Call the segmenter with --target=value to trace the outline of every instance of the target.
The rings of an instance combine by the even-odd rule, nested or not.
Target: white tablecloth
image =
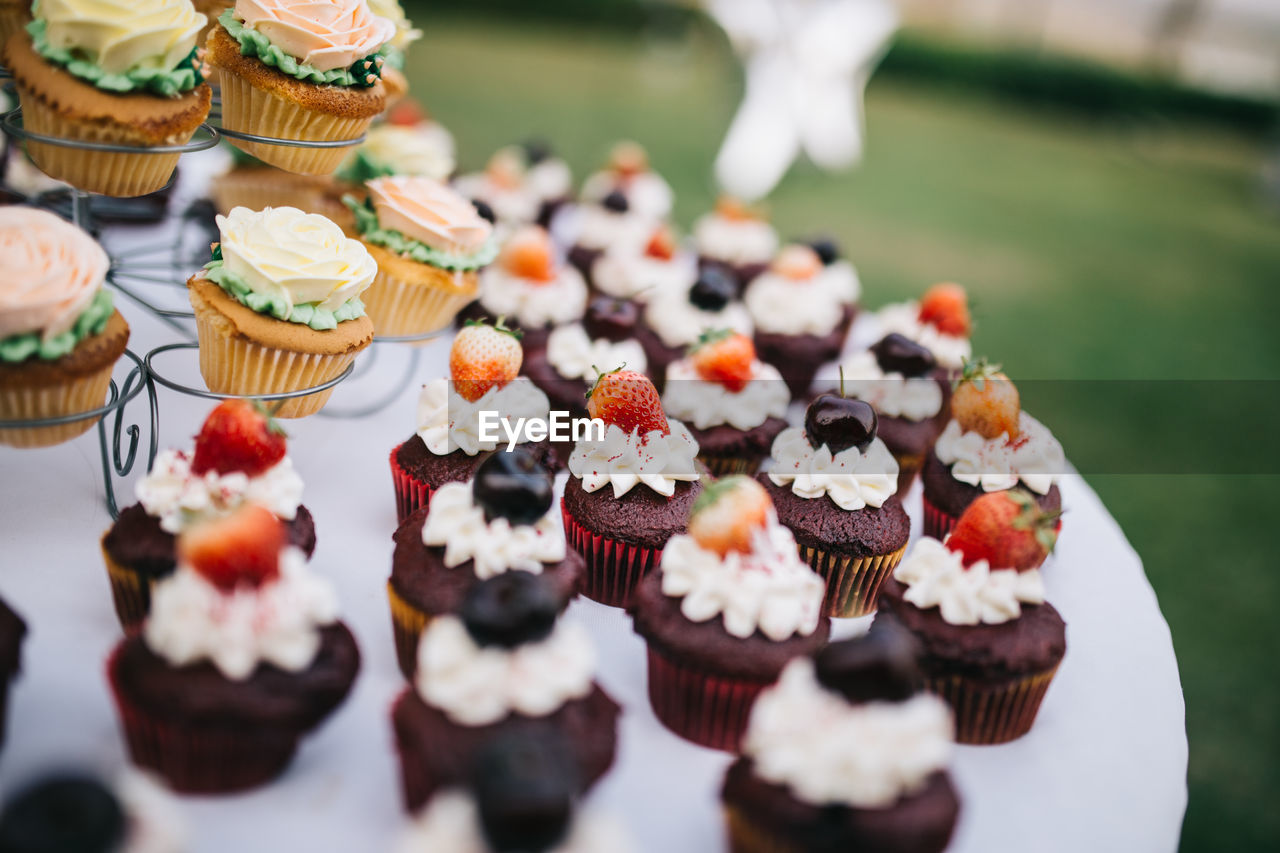
[[[952,851],[1134,852],[1175,850],[1185,807],[1187,754],[1183,699],[1169,631],[1138,557],[1095,494],[1078,475],[1061,483],[1067,515],[1058,549],[1045,571],[1048,596],[1067,621],[1068,651],[1032,732],[1017,742],[997,747],[957,747],[953,770],[964,804]],[[183,798],[194,853],[295,849],[342,851],[386,849],[405,824],[387,710],[404,683],[396,668],[385,592],[395,518],[387,458],[390,449],[412,433],[417,395],[410,390],[377,415],[358,420],[315,417],[289,424],[291,453],[308,486],[304,501],[315,516],[319,542],[312,565],[338,584],[346,618],[361,643],[364,667],[350,699],[303,746],[288,772],[273,785],[243,796]],[[102,669],[120,635],[97,542],[110,521],[103,506],[96,431],[67,444],[35,452],[0,448],[0,593],[30,624],[23,673],[11,692],[8,742],[0,759],[0,797],[43,770],[71,766],[116,773],[126,760]],[[601,651],[600,682],[624,707],[616,765],[589,797],[590,805],[616,814],[632,832],[639,852],[702,853],[724,849],[717,790],[729,756],[690,745],[664,730],[650,711],[646,695],[644,648],[623,612],[578,600],[566,615],[587,625]],[[392,385],[406,362],[403,347],[379,344],[377,362],[334,394],[332,407],[355,404]],[[161,447],[186,445],[212,403],[161,389]],[[178,339],[173,331],[122,298],[117,301],[132,326],[135,353]],[[427,345],[413,387],[446,370],[447,343]],[[173,373],[198,382],[194,352],[165,359]],[[157,229],[108,236],[109,247],[155,239]],[[838,636],[863,631],[869,618],[838,624]],[[145,423],[145,402],[131,405],[129,422]],[[913,519],[919,516],[919,486],[906,502]],[[121,506],[133,503],[131,483],[121,488]],[[213,153],[190,158],[195,165],[219,162]],[[177,306],[185,296],[175,287],[167,296]]]

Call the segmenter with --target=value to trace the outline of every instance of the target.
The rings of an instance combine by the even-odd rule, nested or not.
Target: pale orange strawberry
[[[616,144],[611,151],[609,161],[609,167],[620,176],[627,178],[644,172],[649,169],[649,162],[646,150],[638,143],[631,141],[623,141]]]
[[[508,189],[518,188],[523,179],[525,170],[525,165],[521,154],[518,149],[510,148],[503,148],[496,152],[490,159],[486,167],[486,175],[497,186]]]
[[[822,263],[817,253],[810,247],[798,244],[790,244],[782,248],[772,263],[772,268],[777,274],[794,281],[806,281],[817,275],[822,269]]]
[[[546,231],[539,226],[526,226],[511,236],[503,248],[499,263],[512,275],[532,281],[546,283],[554,280],[556,276],[553,247]]]
[[[449,364],[451,377],[458,393],[466,400],[474,403],[491,388],[504,386],[518,376],[523,356],[519,332],[506,327],[501,317],[494,326],[478,321],[469,322],[456,336],[451,349]]]
[[[670,431],[658,392],[647,376],[637,371],[622,368],[600,374],[587,396],[587,409],[590,416],[619,427],[626,433],[637,432],[640,436],[656,430],[667,435]]]
[[[669,225],[661,224],[652,234],[645,248],[645,255],[669,262],[674,256],[677,248],[675,235]]]
[[[742,391],[751,380],[756,359],[756,351],[751,337],[728,329],[705,331],[690,349],[689,357],[700,378],[718,384],[735,393]]]
[[[756,531],[765,527],[773,510],[773,505],[765,489],[753,479],[743,476],[732,476],[709,483],[695,501],[687,528],[689,534],[700,547],[723,556],[732,550],[748,554],[752,549],[752,539]]]
[[[386,119],[388,123],[401,126],[413,126],[429,120],[429,115],[419,103],[409,98],[403,98],[386,111]]]
[[[1029,493],[1020,488],[983,495],[971,503],[961,515],[946,544],[949,549],[962,555],[966,567],[980,560],[986,560],[992,569],[1014,569],[1024,571],[1040,567],[1055,546],[1060,526],[1060,513],[1043,511]]]
[[[759,212],[733,196],[722,195],[717,200],[715,207],[716,214],[725,219],[737,222],[745,222],[759,220],[763,218]]]
[[[938,331],[944,334],[961,337],[969,337],[972,325],[966,291],[962,286],[952,283],[940,283],[929,288],[921,299],[918,317],[920,322],[933,325]]]
[[[256,504],[244,504],[228,515],[209,518],[190,527],[178,537],[177,546],[179,561],[195,570],[221,590],[230,591],[239,586],[256,587],[278,576],[280,551],[286,543],[286,531],[278,518],[268,510]]]
[[[995,439],[1006,433],[1011,440],[1019,436],[1020,400],[1016,387],[997,365],[990,365],[983,359],[965,363],[962,374],[952,393],[951,413],[963,430],[976,432],[988,439]]]

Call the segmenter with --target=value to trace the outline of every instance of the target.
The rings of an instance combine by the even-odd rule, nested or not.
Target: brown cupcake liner
[[[403,444],[395,446],[390,455],[390,463],[396,499],[397,525],[401,524],[411,514],[422,507],[428,505],[433,489],[428,485],[410,475],[398,462],[397,455]]]
[[[943,541],[952,531],[958,521],[958,516],[953,516],[937,508],[925,494],[922,498],[923,506],[923,529],[924,535]]]
[[[223,127],[233,131],[273,138],[308,141],[356,140],[370,125],[372,118],[349,118],[304,107],[300,104],[255,86],[238,74],[218,68],[222,108],[221,119]],[[264,162],[289,172],[310,175],[331,175],[355,145],[332,148],[312,148],[252,142],[227,136],[227,142]]]
[[[114,364],[108,363],[98,371],[43,387],[0,387],[0,420],[30,420],[65,416],[98,408],[104,405],[109,389]],[[34,448],[51,446],[68,441],[88,431],[97,421],[96,416],[55,426],[0,429],[0,444],[20,448]]]
[[[857,558],[803,545],[798,545],[800,555],[826,582],[826,592],[823,605],[823,614],[834,617],[845,618],[862,616],[875,611],[880,587],[903,558],[906,548],[905,544],[898,549],[888,554]]]
[[[905,454],[893,453],[894,458],[897,462],[899,469],[896,496],[901,499],[905,497],[924,467],[924,454]]]
[[[4,44],[13,34],[24,29],[27,23],[31,21],[30,5],[22,2],[6,2],[0,6],[0,45]]]
[[[730,853],[804,853],[803,849],[766,830],[753,821],[741,810],[733,806],[725,805],[724,812]]]
[[[149,613],[151,582],[139,573],[113,560],[106,548],[104,534],[101,547],[111,587],[115,612],[124,631],[128,634],[140,629]]]
[[[714,478],[721,478],[736,475],[750,476],[756,473],[763,461],[765,453],[745,455],[713,455],[705,453],[699,453],[697,459],[703,463]]]
[[[380,267],[371,285],[362,296],[368,315],[373,322],[377,334],[384,336],[404,336],[430,333],[445,328],[452,323],[459,310],[475,298],[478,287],[459,289],[450,282],[447,286],[439,286],[433,281],[438,275],[451,276],[455,274],[422,264],[423,277],[419,280],[411,280],[392,274]],[[463,275],[475,280],[476,272],[468,272]]]
[[[387,590],[391,613],[393,633],[399,667],[404,677],[412,682],[416,669],[416,663],[419,643],[422,633],[434,618],[429,614],[425,613],[403,599],[395,590],[392,584],[388,581]]]
[[[219,726],[204,724],[189,724],[153,715],[134,704],[121,690],[117,670],[119,645],[108,662],[108,674],[128,751],[134,764],[158,774],[177,792],[197,794],[228,793],[257,787],[279,776],[290,762],[296,750],[300,732],[276,727]]]
[[[757,697],[769,683],[719,675],[681,664],[649,646],[648,651],[648,692],[653,712],[667,728],[684,739],[708,748],[736,752],[746,728],[750,711]]]
[[[561,500],[562,515],[568,544],[584,558],[586,567],[579,592],[592,600],[611,606],[624,608],[628,606],[632,595],[642,578],[656,567],[661,557],[662,549],[651,549],[607,537],[583,527],[569,513]]]
[[[1031,729],[1045,694],[1057,670],[1056,665],[1048,670],[994,684],[962,676],[926,677],[925,687],[945,700],[954,711],[956,728],[955,739],[959,744],[988,745],[1005,743],[1019,738]]]

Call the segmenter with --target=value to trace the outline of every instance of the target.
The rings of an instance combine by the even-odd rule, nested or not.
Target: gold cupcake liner
[[[733,806],[725,805],[724,810],[730,853],[803,853],[803,849],[786,840],[766,831],[748,817],[742,810]]]
[[[720,478],[737,475],[751,476],[755,474],[763,461],[764,453],[745,456],[711,455],[700,453],[697,457],[706,467],[711,475],[716,478]]]
[[[100,544],[111,587],[114,607],[122,628],[127,632],[139,629],[149,613],[151,582],[140,574],[120,564],[111,558],[105,546],[105,533]]]
[[[25,29],[26,24],[31,21],[30,5],[20,2],[7,2],[0,6],[0,44],[4,44],[15,33]]]
[[[258,88],[239,75],[219,69],[222,111],[221,116],[222,126],[230,130],[267,137],[311,141],[329,141],[355,139],[367,129],[373,118],[346,118],[320,111],[308,109],[295,102]],[[227,142],[264,162],[289,172],[310,175],[328,175],[335,171],[354,145],[334,148],[308,148],[285,145],[257,143],[228,136]]]
[[[459,273],[473,285],[460,289],[450,281],[445,287],[434,283],[438,275],[453,276],[452,272],[437,269],[423,264],[423,280],[412,280],[393,275],[380,267],[374,281],[361,297],[377,334],[384,336],[400,336],[424,334],[448,327],[462,308],[475,298],[478,288],[475,284],[477,274],[473,271]]]
[[[925,458],[923,454],[906,454],[892,453],[898,464],[899,471],[897,480],[898,486],[895,494],[900,498],[904,497],[910,489],[912,485],[921,472],[923,468]]]
[[[953,709],[956,728],[955,739],[958,743],[978,745],[1002,744],[1016,739],[1030,731],[1044,696],[1057,670],[1056,665],[1050,669],[1028,676],[994,684],[962,676],[926,678],[925,687],[945,700]]]
[[[109,363],[100,370],[85,376],[38,388],[0,388],[0,420],[30,420],[65,416],[98,408],[104,405],[108,392],[114,364]],[[97,422],[95,417],[54,426],[0,429],[0,444],[20,448],[35,448],[51,446],[68,441],[88,431]]]
[[[333,379],[343,372],[356,356],[356,352],[333,355],[309,354],[263,346],[243,338],[226,335],[211,321],[198,315],[196,324],[198,337],[200,370],[209,390],[215,393],[243,395],[261,395],[290,392],[314,386]],[[330,389],[282,401],[278,409],[273,408],[275,416],[281,418],[300,418],[314,414],[324,406],[332,393]]]
[[[350,212],[337,196],[329,193],[332,183],[325,178],[312,176],[297,176],[289,173],[250,168],[241,170],[233,169],[214,180],[210,187],[210,195],[219,213],[227,215],[233,207],[241,206],[254,210],[262,210],[268,207],[293,207],[308,213],[319,214],[341,225],[341,220],[350,216]]]
[[[395,590],[389,581],[387,589],[392,619],[393,634],[399,667],[406,679],[412,680],[415,672],[418,646],[421,635],[433,617],[418,609],[404,600]]]
[[[856,617],[875,612],[879,589],[902,559],[906,549],[905,545],[888,554],[856,558],[802,545],[798,546],[801,557],[827,582],[824,610],[825,615],[842,618]]]

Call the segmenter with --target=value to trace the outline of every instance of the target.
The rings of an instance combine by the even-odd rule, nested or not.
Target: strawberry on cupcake
[[[600,293],[620,299],[645,302],[654,294],[674,290],[684,292],[697,277],[697,261],[693,254],[681,249],[677,235],[670,224],[660,223],[652,228],[648,240],[642,244],[626,243],[609,249],[594,262],[590,276],[593,289]]]
[[[958,372],[971,357],[970,337],[973,325],[967,294],[963,286],[953,283],[941,283],[930,287],[920,299],[887,305],[876,313],[876,321],[882,335],[897,333],[926,347],[933,354],[938,365],[947,372]]]
[[[736,285],[730,274],[715,266],[703,268],[688,286],[653,292],[646,300],[641,324],[634,335],[644,348],[650,368],[648,372],[661,389],[668,366],[684,356],[688,348],[696,344],[702,334],[713,329],[728,329],[746,335],[752,335],[753,325],[748,311],[738,298]]]

